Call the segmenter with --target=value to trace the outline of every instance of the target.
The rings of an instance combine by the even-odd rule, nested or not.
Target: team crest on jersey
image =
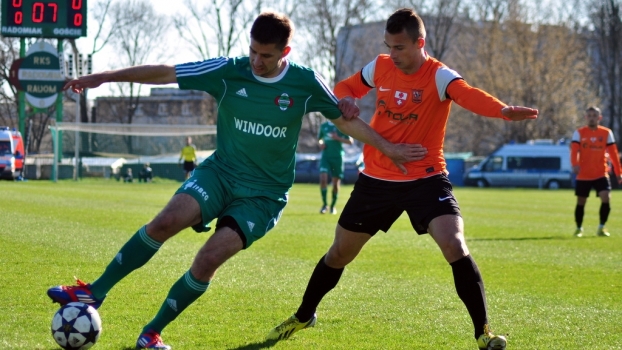
[[[282,93],[281,95],[276,97],[274,101],[277,106],[283,111],[286,111],[290,106],[291,108],[294,104],[294,100],[286,93]]]
[[[407,94],[406,92],[402,92],[398,90],[395,93],[395,101],[398,106],[400,106],[404,105],[404,104],[407,99]]]
[[[422,102],[422,98],[423,90],[412,90],[412,101],[415,103],[420,103]]]

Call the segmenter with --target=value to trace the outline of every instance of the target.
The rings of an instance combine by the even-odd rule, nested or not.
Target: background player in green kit
[[[337,214],[335,206],[337,199],[341,180],[344,174],[344,156],[343,143],[351,145],[354,141],[351,137],[343,133],[330,121],[327,121],[321,124],[318,136],[319,143],[322,154],[320,165],[320,186],[323,203],[320,213],[324,214],[328,211],[327,200],[327,192],[328,174],[330,171],[333,186],[332,191],[332,199],[330,209],[331,214]]]
[[[294,27],[286,16],[274,13],[262,13],[253,23],[248,57],[229,58],[223,57],[174,66],[164,65],[139,66],[85,76],[67,83],[65,87],[79,92],[86,88],[95,88],[106,82],[130,82],[156,84],[178,83],[180,88],[206,91],[218,101],[217,150],[199,165],[155,218],[136,232],[114,257],[100,277],[90,284],[79,281],[77,286],[58,286],[48,289],[48,297],[62,304],[78,300],[98,308],[108,293],[120,280],[149,261],[165,241],[189,226],[198,232],[208,231],[207,224],[217,218],[215,232],[198,252],[190,268],[172,287],[156,316],[143,329],[137,341],[136,348],[171,349],[161,339],[160,332],[192,303],[205,292],[219,267],[238,252],[249,247],[277,224],[288,199],[288,192],[294,180],[295,151],[303,115],[316,111],[333,120],[342,131],[380,150],[395,162],[396,166],[405,171],[403,163],[421,159],[427,151],[419,145],[390,144],[356,116],[358,108],[348,101],[338,101],[319,76],[312,70],[298,65],[285,59],[291,49],[289,45]]]

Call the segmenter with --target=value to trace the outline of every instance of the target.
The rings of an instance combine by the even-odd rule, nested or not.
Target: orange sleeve
[[[363,80],[361,70],[351,76],[337,83],[334,89],[334,94],[340,99],[348,96],[353,97],[359,99],[366,95],[372,88],[366,84]]]
[[[501,114],[501,109],[508,106],[493,96],[480,89],[470,86],[462,79],[457,79],[450,83],[447,88],[447,93],[452,100],[462,107],[476,114],[487,117],[507,119]]]
[[[616,144],[614,143],[607,146],[607,151],[610,157],[610,159],[613,165],[615,174],[618,176],[622,175],[621,174],[621,167],[620,162],[619,155]]]
[[[571,150],[570,159],[572,167],[580,165],[579,164],[579,160],[578,155],[580,149],[580,145],[579,142],[572,142],[571,145]]]

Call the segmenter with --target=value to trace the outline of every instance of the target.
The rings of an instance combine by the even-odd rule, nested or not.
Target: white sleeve
[[[578,131],[579,130],[575,130],[572,137],[571,142],[576,142],[580,143],[581,139],[580,141],[580,135]]]
[[[609,130],[608,134],[607,145],[614,144],[615,142],[614,136],[611,130]]]
[[[440,101],[444,101],[447,95],[446,90],[449,84],[454,80],[463,78],[455,71],[445,66],[443,66],[436,71],[435,79],[438,93]]]
[[[365,66],[362,70],[362,76],[366,83],[371,87],[375,87],[375,86],[374,80],[375,68],[377,57],[376,58]]]

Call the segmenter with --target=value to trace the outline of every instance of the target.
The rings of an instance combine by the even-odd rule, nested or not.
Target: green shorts
[[[336,157],[326,157],[322,156],[320,163],[320,173],[330,173],[331,177],[343,179],[344,175],[344,164],[342,156]]]
[[[280,193],[246,187],[233,181],[225,174],[208,164],[201,164],[176,192],[191,195],[199,204],[201,210],[202,220],[201,224],[192,227],[196,232],[205,232],[209,230],[208,226],[211,221],[217,218],[220,220],[224,217],[229,216],[233,218],[242,230],[246,240],[245,250],[254,242],[261,238],[276,225],[288,200],[288,193]]]

